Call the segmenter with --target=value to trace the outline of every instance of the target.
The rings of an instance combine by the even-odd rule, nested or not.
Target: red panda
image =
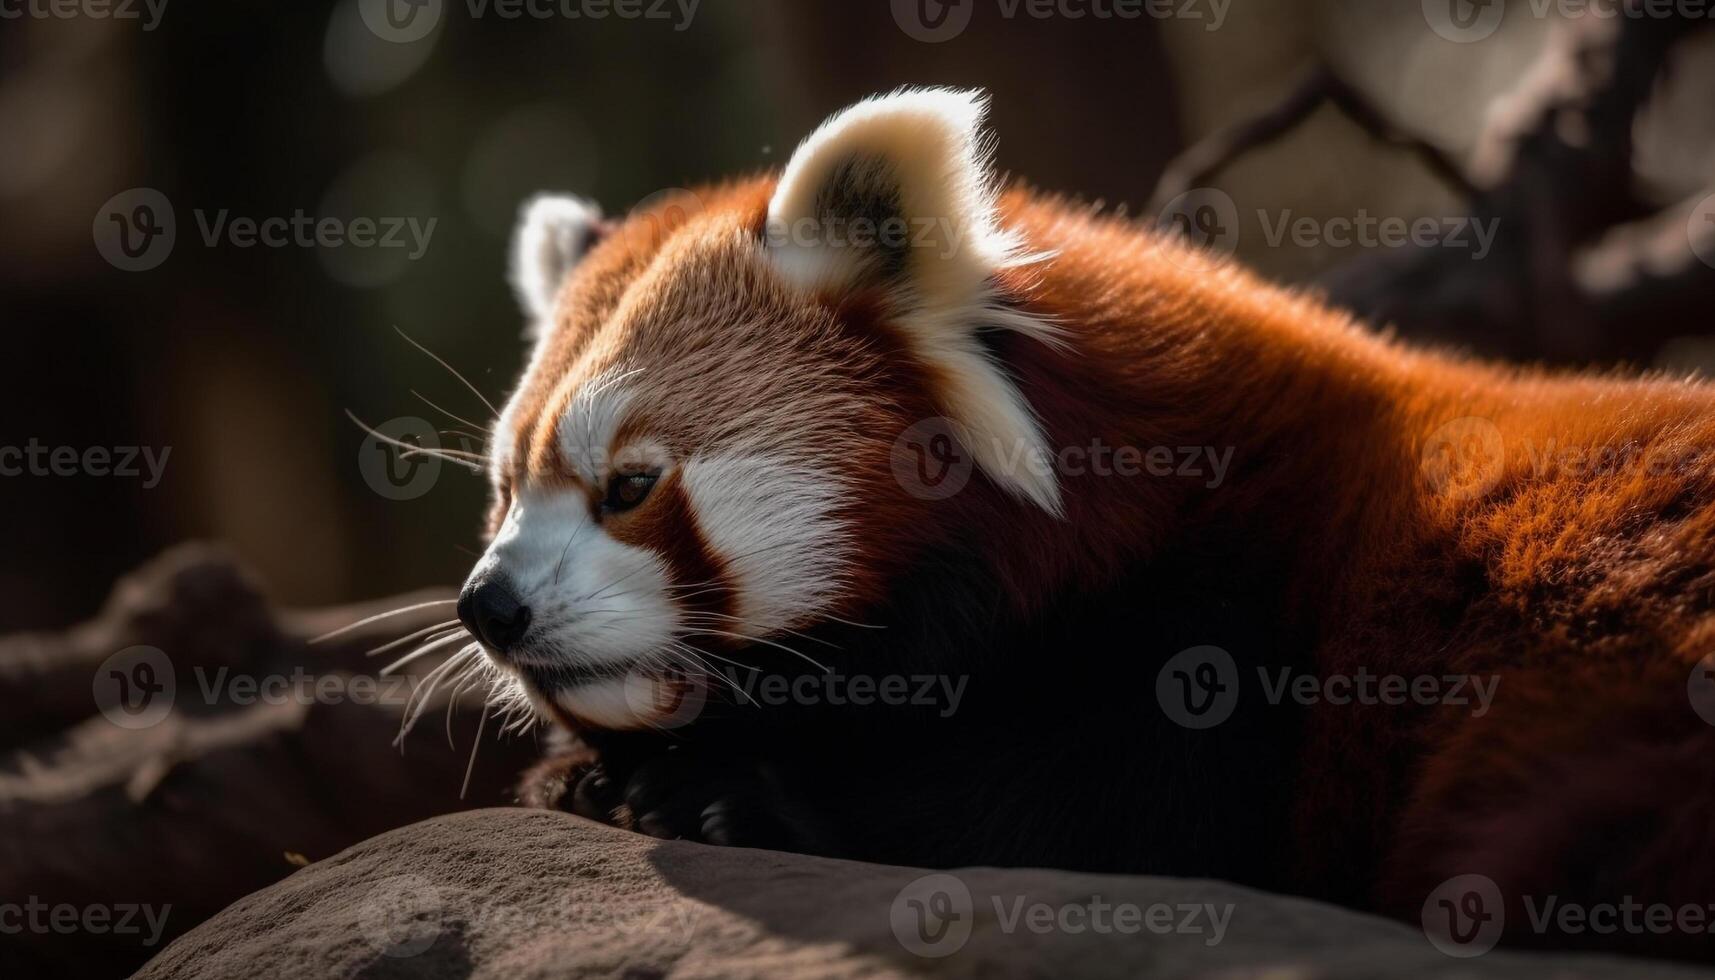
[[[514,279],[537,338],[526,371],[493,427],[491,542],[463,589],[458,612],[501,680],[579,741],[526,777],[523,798],[659,835],[926,866],[1013,865],[1221,877],[1415,919],[1446,880],[1481,874],[1504,896],[1508,937],[1574,946],[1579,937],[1533,932],[1524,901],[1702,903],[1715,882],[1715,729],[1698,714],[1699,673],[1715,649],[1715,390],[1687,380],[1546,374],[1415,349],[1128,220],[1026,188],[997,186],[979,93],[914,88],[840,111],[800,145],[781,173],[700,189],[668,207],[613,221],[577,198],[542,197],[527,208],[516,239]],[[1198,675],[1237,695],[1223,724],[1186,723],[1159,694]],[[694,719],[635,694],[637,677],[668,668],[707,679]],[[1600,936],[1599,942],[1707,954],[1706,936]],[[748,671],[791,679],[770,704],[742,689]],[[814,685],[827,676],[872,680],[868,702]],[[1175,674],[1171,661],[1212,648],[1218,656]],[[1382,678],[1380,694],[1339,697],[1367,679]],[[1453,686],[1489,693],[1479,710]]]

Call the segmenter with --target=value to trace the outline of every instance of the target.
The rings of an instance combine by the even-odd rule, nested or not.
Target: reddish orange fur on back
[[[1199,504],[1198,520],[1254,530],[1260,549],[1288,549],[1297,557],[1280,589],[1315,636],[1319,672],[1498,676],[1495,709],[1481,719],[1455,707],[1423,712],[1355,705],[1312,712],[1301,777],[1298,832],[1307,887],[1412,916],[1433,887],[1455,875],[1479,870],[1498,880],[1516,928],[1526,921],[1519,895],[1614,903],[1631,894],[1645,902],[1704,903],[1715,860],[1707,787],[1715,770],[1715,732],[1693,713],[1685,691],[1694,664],[1715,651],[1715,391],[1701,384],[1657,378],[1565,376],[1469,363],[1378,338],[1316,304],[1146,240],[1132,229],[1019,193],[1006,202],[1035,247],[1058,248],[1061,257],[1043,270],[1030,302],[1072,327],[1079,355],[1068,362],[1022,357],[1018,363],[1028,395],[1070,445],[1094,430],[1122,443],[1236,445],[1238,460],[1228,492]],[[1157,504],[1129,505],[1123,480],[1068,490],[1074,525],[1105,528],[1078,541],[1141,550],[1176,530],[1156,525]],[[1467,472],[1445,474],[1424,460],[1446,434],[1477,439],[1500,457],[1466,456]],[[1364,879],[1365,853],[1385,853],[1379,887]],[[1587,857],[1591,868],[1551,870],[1571,856]]]
[[[1051,447],[1235,447],[1226,483],[1065,475],[1062,521],[983,481],[948,502],[926,502],[899,491],[888,464],[901,428],[936,414],[934,367],[915,361],[879,311],[859,297],[831,303],[789,294],[765,270],[709,265],[709,301],[775,304],[758,322],[791,323],[776,355],[789,364],[808,344],[843,366],[828,384],[864,393],[860,412],[823,431],[829,464],[852,482],[857,569],[842,611],[862,611],[895,573],[936,542],[978,527],[1005,531],[970,534],[1023,614],[1077,589],[1096,588],[1212,529],[1250,542],[1260,565],[1283,569],[1277,588],[1285,627],[1314,636],[1315,667],[1324,674],[1498,675],[1492,712],[1352,706],[1312,711],[1298,779],[1297,830],[1305,890],[1412,916],[1431,888],[1450,876],[1485,868],[1508,895],[1552,893],[1613,902],[1603,882],[1622,879],[1644,901],[1694,901],[1714,867],[1707,786],[1715,772],[1715,732],[1692,712],[1684,691],[1693,666],[1715,646],[1715,390],[1665,378],[1566,376],[1486,365],[1408,348],[1318,304],[1087,208],[1018,189],[1001,199],[1002,222],[1052,258],[1003,273],[1006,299],[1066,330],[1064,353],[1019,334],[994,333],[992,347],[1046,427]],[[647,411],[662,429],[708,430],[722,406],[745,401],[755,377],[731,371],[733,350],[759,339],[736,321],[710,321],[702,343],[671,333],[602,334],[619,309],[686,302],[668,289],[637,293],[662,243],[637,219],[611,232],[567,282],[559,325],[526,387],[517,417],[521,470],[552,471],[551,433],[567,375],[595,343],[615,343],[659,366]],[[774,180],[763,178],[698,192],[703,208],[663,246],[699,262],[712,241],[758,237]],[[1530,848],[1602,853],[1604,833],[1648,835],[1647,853],[1618,856],[1589,880],[1555,879]],[[1501,458],[1461,457],[1448,485],[1424,458],[1451,423],[1454,436],[1498,441]]]

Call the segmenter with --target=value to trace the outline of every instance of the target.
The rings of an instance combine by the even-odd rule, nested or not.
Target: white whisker
[[[737,616],[705,610],[688,610],[682,614],[688,617],[705,617],[743,624],[744,620]],[[837,650],[843,649],[838,644],[791,629],[782,628],[777,631],[790,635]]]
[[[883,624],[869,624],[857,622],[829,615],[824,615],[821,617],[830,621],[857,628],[877,630],[884,630],[888,627]]]
[[[483,430],[485,426],[462,417],[446,409],[432,401],[414,389],[410,389],[410,393],[430,407],[451,419],[479,431]]]
[[[459,460],[480,463],[489,463],[488,457],[482,454],[456,449],[415,446],[400,453],[401,459],[417,456],[427,456],[440,458],[448,461]]]
[[[406,606],[370,616],[307,641],[312,645],[321,643],[377,621],[414,611],[440,605],[456,604],[457,599],[435,600]]]
[[[452,691],[448,698],[445,719],[446,734],[449,748],[456,748],[452,731],[452,722],[456,707],[464,694],[476,686],[482,679],[480,675],[480,658],[470,662],[458,672],[453,682]]]
[[[469,635],[461,628],[458,632],[434,640],[404,656],[378,671],[378,676],[388,676],[400,668],[426,655],[466,639]]]
[[[500,413],[479,389],[443,359],[432,351],[410,337],[400,328],[395,323],[394,328],[397,333],[409,343],[434,360],[451,373],[467,387],[488,409],[492,415],[497,417]]]
[[[826,673],[832,673],[831,669],[803,653],[775,641],[728,631],[709,628],[698,628],[693,627],[681,631],[693,635],[719,636],[769,646],[797,657]]]
[[[405,736],[411,731],[432,700],[434,694],[443,680],[454,670],[460,667],[481,649],[479,645],[473,644],[455,654],[424,677],[420,685],[407,700],[399,734],[394,742],[402,747]]]
[[[471,753],[468,761],[460,794],[460,800],[465,799],[473,772],[478,750],[480,746],[484,727],[487,717],[487,705],[485,704],[479,716],[479,722]]]
[[[437,451],[431,450],[388,436],[369,426],[348,409],[344,412],[353,422],[370,435],[380,441],[406,451],[402,456],[408,454],[437,456],[451,463],[469,468],[474,472],[482,473],[483,466],[447,453],[459,452],[445,450]]]
[[[463,630],[458,619],[448,621],[419,629],[405,636],[365,652],[365,657],[371,657],[379,655],[409,644],[431,634],[452,630]],[[441,638],[437,636],[432,639]]]

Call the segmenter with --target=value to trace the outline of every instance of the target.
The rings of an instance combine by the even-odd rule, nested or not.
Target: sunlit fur
[[[968,431],[967,446],[983,469],[1001,485],[1055,514],[1061,509],[1058,480],[1027,465],[1049,451],[1033,410],[983,346],[982,329],[1010,329],[1052,344],[1058,333],[1049,321],[1008,309],[994,290],[995,278],[1005,270],[1026,267],[1047,256],[1029,253],[1017,233],[998,224],[994,205],[998,187],[987,162],[991,151],[982,128],[987,98],[971,91],[928,89],[903,91],[859,103],[835,115],[800,145],[775,187],[768,209],[769,260],[789,282],[812,295],[850,295],[868,290],[884,304],[887,322],[920,361],[936,370],[937,397],[945,413]],[[902,269],[877,291],[889,249],[851,247],[846,222],[866,218],[879,227],[876,205],[900,219]]]
[[[512,285],[527,318],[527,336],[534,337],[551,325],[559,288],[566,276],[588,250],[601,225],[601,212],[594,204],[572,196],[543,194],[533,198],[522,210],[510,257]]]
[[[1508,891],[1592,895],[1566,876],[1617,825],[1647,836],[1601,862],[1600,874],[1657,900],[1691,899],[1713,871],[1708,793],[1681,793],[1715,775],[1715,734],[1687,706],[1687,676],[1715,646],[1715,393],[1702,384],[1662,377],[1556,376],[1415,350],[1129,221],[1019,186],[991,201],[972,96],[911,94],[897,104],[904,130],[888,129],[885,102],[810,140],[781,177],[765,176],[695,191],[699,207],[630,219],[604,232],[558,288],[550,324],[494,431],[495,539],[486,558],[527,582],[544,618],[505,667],[559,721],[581,729],[647,726],[612,683],[573,682],[593,665],[743,658],[756,644],[849,619],[888,629],[865,655],[981,676],[1022,698],[999,725],[968,711],[960,737],[915,741],[870,767],[888,780],[837,796],[855,856],[898,862],[1018,863],[1243,876],[1253,857],[1285,870],[1267,884],[1409,915],[1440,879],[1482,868]],[[1140,739],[1138,726],[1164,731],[1149,686],[1171,636],[1187,647],[1237,624],[1320,673],[1499,674],[1492,712],[1323,706],[1257,744],[1272,768],[1244,774],[1180,773],[1161,788],[1126,774],[1170,771],[1186,732]],[[840,172],[911,185],[891,201],[945,208],[982,242],[954,275],[925,255],[849,268],[770,253],[768,219],[855,198],[812,189]],[[988,455],[996,439],[1037,447],[1233,447],[1225,482],[1063,472],[1029,482]],[[965,490],[939,501],[910,493],[893,474],[902,431],[940,415],[959,422],[980,464]],[[1080,605],[1138,580],[1205,605],[1128,593],[1113,607],[1136,631],[1126,642],[1054,646],[1042,623],[1079,627]],[[1501,457],[1475,474],[1424,465],[1439,431],[1463,418],[1496,435]],[[602,514],[600,480],[629,456],[661,471],[660,483],[636,511]],[[1149,837],[1137,824],[1194,803],[1218,783],[1235,803],[1158,829],[1169,835],[1206,822],[1256,828],[1249,837]],[[1549,448],[1631,447],[1675,462],[1665,469],[1542,464]],[[900,167],[830,168],[828,149],[904,154]],[[1290,786],[1280,810],[1244,802],[1253,778]],[[831,766],[844,728],[829,742],[803,732],[805,765]],[[924,144],[952,171],[912,165]],[[790,755],[795,735],[754,747]]]

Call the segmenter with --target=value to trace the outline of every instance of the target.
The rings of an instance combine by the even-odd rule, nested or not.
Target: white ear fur
[[[997,184],[989,165],[990,147],[981,130],[988,98],[978,90],[906,89],[860,102],[831,117],[799,146],[786,167],[769,206],[767,254],[783,277],[802,290],[837,293],[867,285],[881,287],[893,300],[893,317],[911,340],[915,354],[938,367],[945,383],[938,395],[943,412],[968,434],[968,450],[993,481],[1056,516],[1064,514],[1060,491],[1043,431],[1025,397],[981,343],[980,330],[1009,328],[1057,345],[1059,335],[1052,325],[1000,305],[994,292],[994,275],[1001,270],[1045,258],[1022,254],[1018,238],[999,227],[996,215]]]
[[[567,275],[593,244],[602,217],[599,206],[574,196],[543,194],[533,198],[522,207],[512,244],[510,278],[520,303],[531,322],[533,331],[552,314],[555,301]]]

